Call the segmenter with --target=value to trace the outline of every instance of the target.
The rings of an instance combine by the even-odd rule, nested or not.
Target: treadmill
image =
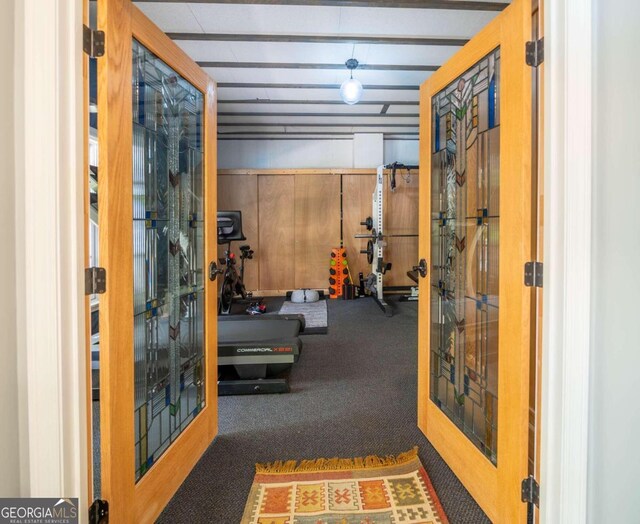
[[[283,393],[288,393],[290,389],[286,375],[292,365],[298,361],[303,346],[298,334],[304,330],[304,317],[300,315],[266,315],[258,317],[252,316],[218,317],[218,392],[220,396],[229,395]]]
[[[249,394],[288,393],[290,389],[286,375],[292,365],[298,361],[302,348],[302,343],[299,337],[305,326],[304,315],[227,316],[218,316],[218,392],[219,396]],[[218,240],[220,244],[238,240],[245,240],[242,230],[241,211],[219,211],[218,216]],[[228,230],[221,226],[229,217],[233,219],[234,226]]]

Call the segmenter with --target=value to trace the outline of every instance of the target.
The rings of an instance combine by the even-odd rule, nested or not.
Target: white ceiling
[[[469,39],[500,12],[484,9],[487,4],[504,4],[509,0],[465,1],[465,9],[365,7],[338,7],[339,1],[328,2],[333,6],[291,5],[267,5],[245,1],[218,3],[206,0],[168,2],[164,0],[135,1],[138,7],[166,33],[182,33],[171,37],[197,62],[216,62],[215,67],[203,67],[219,84],[219,133],[226,137],[275,137],[293,133],[325,137],[353,132],[374,132],[415,137],[418,131],[418,86],[433,73],[428,70],[379,70],[374,66],[440,66],[460,48],[456,45],[425,45],[349,42],[348,37]],[[356,70],[354,74],[366,87],[362,101],[375,103],[349,106],[340,102],[338,86],[349,76],[343,62],[352,57],[368,68]],[[339,37],[338,42],[294,42],[252,41],[252,35],[275,35]],[[312,68],[316,64],[327,64],[335,68]],[[281,64],[299,64],[284,69]],[[428,4],[434,0],[425,0],[417,3]],[[271,65],[257,68],[255,63]],[[234,41],[223,40],[230,34]],[[389,116],[380,114],[384,107]],[[309,101],[330,103],[295,103]],[[462,0],[448,0],[452,4]]]

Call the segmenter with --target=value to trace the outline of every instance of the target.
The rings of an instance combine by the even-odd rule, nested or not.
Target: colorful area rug
[[[384,524],[449,523],[428,476],[417,455],[415,449],[397,456],[381,457],[372,456],[354,459],[322,459],[297,462],[293,461],[256,465],[256,473],[242,520],[242,524]]]

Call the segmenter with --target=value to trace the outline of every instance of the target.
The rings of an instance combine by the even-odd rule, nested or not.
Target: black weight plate
[[[367,260],[370,265],[373,261],[374,251],[373,243],[370,239],[367,243]]]

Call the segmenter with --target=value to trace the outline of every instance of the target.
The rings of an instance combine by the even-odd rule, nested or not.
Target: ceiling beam
[[[322,136],[331,135],[353,135],[353,132],[296,132],[274,131],[234,131],[224,132],[218,131],[218,135],[226,136],[231,135],[263,135],[267,136],[276,135],[303,135],[307,136],[311,135],[315,136],[316,135]]]
[[[344,105],[344,102],[340,100],[293,100],[289,99],[285,100],[271,99],[257,99],[239,99],[235,100],[231,99],[227,100],[222,99],[218,100],[218,105],[225,104],[257,104],[280,105],[278,104],[287,105]],[[392,105],[413,106],[419,106],[419,101],[360,101],[357,105],[376,105],[383,106],[386,104]]]
[[[346,70],[345,64],[294,63],[249,62],[231,62],[209,61],[198,61],[196,62],[200,67],[207,68],[236,68],[259,69],[297,69],[330,70]],[[407,65],[385,64],[359,64],[357,70],[364,70],[391,71],[435,71],[441,66],[433,65]]]
[[[308,35],[256,34],[198,33],[167,32],[166,34],[172,39],[179,41],[214,41],[237,42],[268,42],[340,44],[408,45],[417,46],[464,46],[469,40],[464,38],[426,37],[391,37],[336,35]]]
[[[232,140],[235,138],[243,138],[249,136],[282,137],[298,137],[297,140],[311,139],[317,136],[349,136],[353,137],[354,133],[351,131],[316,131],[315,133],[306,131],[240,131],[231,131],[225,132],[218,131],[218,140]],[[402,132],[382,133],[387,138],[395,140],[409,140],[404,137],[416,137],[410,140],[418,140],[419,133],[409,132]],[[369,132],[368,134],[380,134],[380,133],[373,133]],[[360,134],[367,134],[366,132]]]
[[[230,137],[218,136],[217,140],[220,141],[243,140],[272,140],[283,141],[304,140],[304,137],[289,137],[271,136],[267,137],[251,136],[232,136]],[[307,138],[315,141],[323,141],[334,140],[349,141],[353,140],[353,136],[349,137],[342,137],[316,136],[312,136]],[[349,135],[353,135],[351,132]]]
[[[225,83],[217,83],[218,88],[262,88],[285,89],[340,89],[341,85],[339,84],[299,84],[277,83],[239,83],[235,82]],[[364,89],[373,90],[405,90],[418,91],[420,86],[414,85],[363,85]]]
[[[353,141],[353,133],[348,133],[352,137],[332,136],[322,136],[300,137],[272,136],[263,137],[261,136],[232,136],[228,137],[224,136],[218,136],[217,141],[223,141],[240,140],[244,141],[253,140],[269,140],[286,141],[303,140],[307,139],[317,141],[339,140],[344,141]],[[418,141],[418,137],[404,137],[406,136],[396,137],[393,135],[384,135],[385,139],[397,141]]]
[[[218,136],[241,136],[252,135],[271,136],[275,135],[286,136],[307,136],[307,137],[332,135],[341,136],[353,135],[353,132],[343,132],[339,131],[335,132],[326,132],[322,131],[318,132],[302,132],[294,131],[296,132],[287,131],[289,132],[281,131],[234,131],[224,132],[218,131]],[[420,132],[394,132],[390,133],[382,132],[383,135],[392,137],[409,136],[418,136]],[[380,134],[378,133],[369,133],[372,134]]]
[[[286,112],[217,112],[218,116],[258,116],[281,117],[297,117],[350,117],[354,118],[365,117],[377,117],[418,118],[420,113],[338,113],[324,113],[304,112],[306,113]]]
[[[386,128],[390,127],[397,128],[415,128],[419,127],[419,123],[411,124],[390,124],[384,123],[380,124],[376,123],[323,123],[272,123],[250,122],[245,123],[233,122],[218,122],[218,127],[249,127],[253,126],[258,127],[358,127],[373,127]]]
[[[314,6],[378,8],[403,8],[426,9],[440,9],[486,11],[500,11],[507,7],[509,3],[490,2],[478,0],[460,0],[454,1],[444,0],[347,0],[136,0],[136,2],[154,2],[161,3],[165,2],[219,4],[258,5],[281,5]]]

